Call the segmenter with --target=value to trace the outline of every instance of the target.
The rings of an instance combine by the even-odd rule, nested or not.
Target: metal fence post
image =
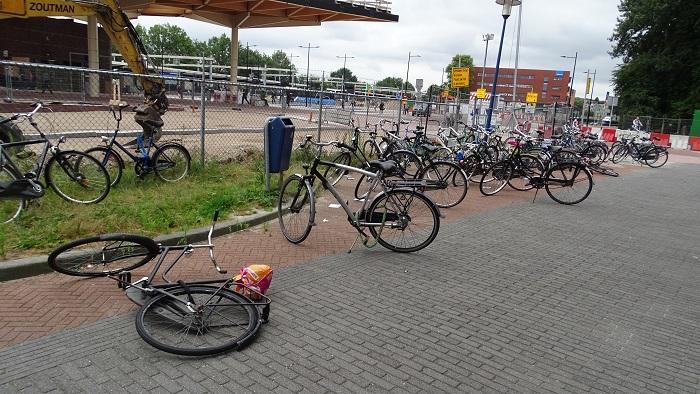
[[[86,98],[85,79],[85,72],[83,71],[81,71],[81,75],[80,82],[81,80],[80,87],[80,88],[82,92],[82,101],[85,102],[86,102]]]
[[[205,91],[205,83],[204,60],[204,56],[202,59],[202,71],[200,93],[201,93],[200,106],[200,121],[201,125],[200,132],[200,162],[203,167],[205,159]]]
[[[321,141],[322,116],[322,111],[323,103],[322,105],[325,80],[325,70],[322,74],[322,77],[321,88],[319,92],[319,103],[318,118],[318,122],[317,141]]]

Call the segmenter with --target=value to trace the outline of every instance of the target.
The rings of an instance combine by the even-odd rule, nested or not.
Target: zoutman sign
[[[33,2],[29,2],[29,10],[48,12],[53,12],[70,13],[75,12],[75,5],[57,4],[47,3]]]

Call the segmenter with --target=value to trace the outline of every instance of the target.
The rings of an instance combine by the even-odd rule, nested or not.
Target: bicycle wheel
[[[142,236],[129,234],[107,234],[80,239],[60,246],[49,255],[48,264],[54,271],[73,276],[105,276],[131,270],[140,266],[153,259],[160,251],[159,246],[150,238]]]
[[[169,143],[158,148],[155,153],[152,161],[156,175],[165,182],[173,182],[178,181],[185,177],[189,171],[191,158],[189,152],[181,145],[173,143]]]
[[[616,164],[622,161],[628,155],[629,151],[627,146],[620,144],[622,145],[619,145],[611,151],[612,156],[611,157],[611,161]]]
[[[526,191],[530,190],[535,186],[531,183],[532,177],[540,177],[544,172],[544,165],[538,157],[528,154],[521,154],[518,160],[516,159],[512,175],[508,180],[508,184],[514,189],[520,191]]]
[[[441,161],[437,161],[431,163],[421,171],[419,177],[428,183],[423,193],[430,198],[439,208],[448,208],[456,206],[463,201],[467,194],[468,188],[468,183],[466,175],[459,166],[451,162]]]
[[[643,155],[645,164],[652,168],[658,168],[666,164],[668,160],[668,152],[665,148],[655,147],[647,150]]]
[[[60,196],[68,201],[85,204],[96,203],[104,199],[109,192],[111,184],[109,174],[96,158],[84,153],[76,151],[59,151],[49,161],[46,168],[45,179],[48,185]]]
[[[595,165],[597,166],[591,166],[589,167],[591,170],[601,174],[614,177],[618,177],[619,173],[609,167],[600,165]]]
[[[551,168],[547,173],[545,177],[545,188],[549,196],[555,201],[561,204],[567,205],[571,205],[579,203],[586,199],[592,191],[593,182],[591,174],[584,165],[575,163],[562,163]]]
[[[374,179],[364,176],[366,175],[361,175],[355,187],[354,195],[357,200],[362,200],[368,197],[369,189],[373,186]],[[381,190],[381,188],[379,187],[376,189]]]
[[[119,182],[122,176],[122,172],[124,165],[123,160],[115,151],[101,146],[88,149],[85,153],[97,159],[105,168],[109,174],[112,187],[116,186]]]
[[[481,178],[479,187],[482,194],[486,196],[494,195],[504,188],[511,176],[512,172],[512,167],[510,161],[501,161],[495,163],[485,170]]]
[[[416,178],[420,171],[422,167],[421,161],[416,154],[409,151],[403,150],[399,150],[393,152],[385,158],[388,160],[394,160],[398,165],[398,169],[401,176],[407,179]]]
[[[453,158],[453,153],[449,148],[443,147],[441,147],[433,153],[431,155],[431,159],[436,161],[440,160],[441,161],[451,161]]]
[[[0,219],[0,223],[5,224],[10,222],[19,216],[26,203],[24,198],[0,198]],[[2,167],[0,170],[0,193],[4,188],[5,186],[22,177],[9,167]]]
[[[145,303],[136,314],[136,330],[145,342],[158,349],[169,353],[188,356],[202,356],[215,354],[244,347],[256,336],[261,324],[260,311],[247,297],[228,289],[211,286],[192,285],[167,289],[167,294],[157,295]]]
[[[376,197],[369,207],[367,217],[377,222],[384,221],[384,226],[380,227],[370,226],[369,231],[379,244],[392,251],[404,253],[418,251],[429,245],[435,238],[439,230],[440,222],[438,209],[434,203],[422,194],[413,190],[401,189],[395,189]]]
[[[375,144],[373,140],[368,140],[364,142],[363,147],[363,152],[367,160],[378,160],[381,155],[380,151],[379,150]]]
[[[278,216],[280,228],[285,238],[289,241],[296,244],[303,242],[310,233],[313,223],[315,215],[315,199],[311,186],[300,176],[296,175],[292,175],[285,180],[280,193],[278,201]]]
[[[340,181],[346,172],[346,170],[335,167],[328,166],[324,173],[324,177],[334,186]],[[350,165],[351,160],[351,156],[349,152],[340,152],[330,161],[337,164]]]

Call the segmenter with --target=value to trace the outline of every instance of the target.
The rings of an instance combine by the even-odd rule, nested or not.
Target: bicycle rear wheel
[[[104,199],[109,192],[111,184],[109,174],[97,159],[85,153],[76,151],[60,151],[53,156],[47,164],[45,176],[46,181],[57,194],[68,201],[85,204],[96,203]]]
[[[289,241],[296,244],[303,242],[310,233],[315,215],[315,201],[313,191],[308,183],[300,176],[296,175],[292,175],[285,180],[280,193],[278,201],[278,216],[280,228],[285,238]]]
[[[537,156],[527,154],[522,154],[516,162],[513,174],[508,181],[508,184],[514,189],[520,191],[526,191],[531,190],[534,186],[531,181],[535,177],[540,177],[544,172],[544,165]]]
[[[5,224],[10,222],[18,216],[26,204],[23,198],[14,198],[8,199],[4,198],[0,198],[0,224]],[[8,167],[0,167],[0,191],[2,191],[3,187],[22,177]]]
[[[591,174],[584,165],[575,163],[562,163],[551,168],[547,173],[545,177],[545,188],[548,195],[555,201],[561,204],[568,205],[573,205],[581,202],[587,198],[592,190],[593,183]]]
[[[657,147],[653,147],[643,152],[644,162],[648,167],[654,168],[658,168],[666,164],[668,160],[668,152],[665,148]]]
[[[54,271],[73,276],[105,276],[134,269],[148,262],[159,253],[160,249],[156,242],[147,237],[129,234],[107,234],[77,240],[63,245],[52,252],[48,258],[48,264]]]
[[[460,167],[451,162],[437,161],[430,164],[422,170],[419,177],[427,182],[424,194],[428,196],[439,208],[448,208],[456,206],[463,201],[467,194],[468,182],[465,174]]]
[[[393,160],[398,164],[398,168],[400,175],[400,177],[408,179],[415,178],[419,173],[421,171],[422,165],[421,161],[415,153],[404,150],[400,150],[392,153],[385,158],[388,160]]]
[[[190,168],[190,162],[191,160],[189,152],[181,145],[173,143],[169,143],[158,148],[153,157],[153,164],[156,175],[165,182],[175,182],[184,178],[187,174]]]
[[[439,230],[440,222],[438,209],[434,203],[422,194],[412,190],[400,189],[395,189],[380,195],[371,203],[367,213],[368,221],[384,221],[384,225],[380,227],[370,226],[369,231],[379,244],[390,250],[403,253],[421,250],[430,244],[435,238]]]
[[[260,313],[256,306],[246,297],[229,289],[199,285],[193,285],[168,289],[166,294],[159,295],[151,299],[141,307],[136,316],[136,328],[139,335],[150,345],[165,352],[188,356],[202,356],[215,354],[244,347],[256,336],[261,324]]]

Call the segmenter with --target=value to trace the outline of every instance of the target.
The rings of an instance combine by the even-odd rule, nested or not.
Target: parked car
[[[412,116],[426,116],[430,111],[430,106],[426,104],[415,104],[412,111]]]
[[[606,116],[602,118],[601,123],[602,126],[610,126],[611,124],[611,118],[610,116]]]

